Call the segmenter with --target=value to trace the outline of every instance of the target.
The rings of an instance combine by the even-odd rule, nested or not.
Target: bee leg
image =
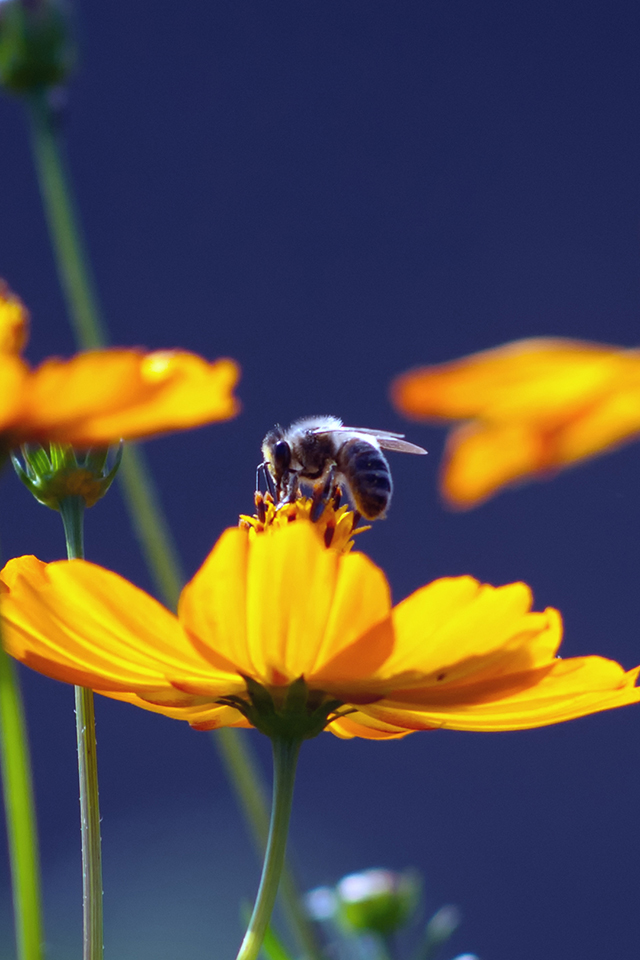
[[[280,505],[293,502],[299,497],[299,480],[298,475],[287,471],[277,488],[277,494],[276,503]]]
[[[336,483],[333,488],[331,496],[331,504],[334,510],[338,510],[340,506],[341,501],[342,497],[342,490],[338,483]]]
[[[323,514],[325,508],[333,497],[335,482],[334,478],[335,474],[335,469],[333,465],[330,468],[324,481],[314,486],[312,497],[312,504],[310,512],[310,521],[317,522]]]
[[[354,510],[353,513],[352,532],[354,531],[362,519],[362,515],[358,510]]]

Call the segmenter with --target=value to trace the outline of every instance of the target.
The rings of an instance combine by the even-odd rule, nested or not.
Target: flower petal
[[[250,538],[246,530],[234,529],[226,531],[197,575],[183,591],[178,614],[198,648],[216,666],[224,659],[240,671],[267,685],[282,685],[304,675],[311,687],[325,680],[329,673],[342,677],[351,674],[360,678],[374,662],[377,666],[388,652],[373,644],[360,651],[360,660],[348,651],[370,627],[389,613],[389,591],[383,573],[361,554],[341,555],[320,545],[311,524],[300,520],[264,536]],[[326,665],[339,662],[333,672]]]
[[[618,663],[595,656],[562,660],[557,658],[548,668],[532,671],[528,679],[522,675],[522,689],[510,695],[495,698],[495,689],[488,694],[491,684],[452,685],[449,689],[422,690],[422,706],[408,709],[391,695],[389,699],[360,708],[370,716],[390,724],[414,730],[436,727],[484,732],[532,728],[561,722],[595,712],[622,706],[640,701],[640,688],[635,686],[640,668],[625,673]],[[411,692],[414,702],[418,699],[416,690]]]
[[[22,352],[28,337],[28,324],[29,318],[27,310],[21,300],[11,291],[6,282],[0,279],[0,354],[12,354],[16,356]]]
[[[96,690],[96,693],[140,707],[148,711],[158,713],[173,719],[187,721],[194,729],[205,730],[212,730],[225,726],[250,727],[249,722],[235,709],[225,706],[221,706],[209,703],[205,705],[199,704],[187,704],[180,706],[163,705],[150,702],[141,698],[136,695],[110,691]]]
[[[400,739],[410,734],[412,730],[392,725],[373,717],[357,712],[333,721],[326,729],[341,739],[351,739],[355,737],[374,740]]]
[[[578,412],[596,397],[605,395],[623,379],[640,384],[640,352],[606,345],[558,338],[534,338],[513,342],[448,363],[417,369],[398,377],[392,387],[392,399],[403,413],[420,418],[504,420],[549,423],[550,419],[563,421]]]
[[[212,674],[211,668],[192,647],[176,617],[151,597],[116,574],[82,560],[64,561],[45,564],[33,557],[23,557],[8,562],[1,574],[4,591],[1,600],[4,644],[10,654],[27,665],[56,679],[96,689],[136,693],[173,702],[187,700],[169,683],[171,675],[188,671]]]
[[[488,674],[493,677],[548,665],[554,657],[561,640],[561,622],[557,611],[531,612],[531,592],[525,584],[517,583],[496,588],[466,577],[440,579],[418,590],[394,608],[392,620],[395,639],[394,652],[378,672],[378,677],[394,687],[459,684]]]
[[[442,475],[442,492],[453,505],[464,508],[477,504],[504,485],[533,476],[539,476],[601,452],[640,434],[640,351],[578,341],[545,338],[519,341],[449,363],[410,372],[397,379],[391,389],[397,406],[409,415],[424,418],[471,420],[453,432],[448,440]]]
[[[478,421],[466,424],[452,431],[447,441],[441,473],[442,492],[451,504],[462,509],[474,506],[490,496],[501,487],[528,475],[549,472],[554,465],[554,456],[550,445],[543,434],[530,429],[526,424],[510,422],[502,423]]]
[[[30,440],[66,442],[78,446],[107,445],[123,439],[135,439],[166,431],[193,427],[233,416],[239,408],[231,392],[238,378],[238,368],[231,360],[222,360],[209,364],[197,355],[181,352],[161,352],[146,354],[137,350],[112,349],[82,353],[67,361],[49,359],[33,372],[19,421],[14,427],[18,443]]]

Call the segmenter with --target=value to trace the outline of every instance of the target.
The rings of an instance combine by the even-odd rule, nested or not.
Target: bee
[[[339,418],[326,416],[299,419],[286,429],[278,425],[268,432],[262,444],[263,462],[260,466],[271,483],[276,504],[290,502],[298,496],[300,481],[312,483],[322,481],[313,491],[325,503],[337,483],[344,487],[357,511],[366,519],[371,520],[384,517],[392,496],[393,485],[389,465],[381,449],[416,454],[426,454],[426,450],[403,439],[404,435],[371,429],[346,427]]]

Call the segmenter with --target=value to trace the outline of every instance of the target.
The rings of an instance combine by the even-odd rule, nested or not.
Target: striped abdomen
[[[364,518],[372,520],[383,516],[390,502],[392,491],[392,483],[390,469],[387,461],[379,448],[366,440],[357,437],[349,440],[342,445],[337,453],[336,460],[337,468],[346,480],[357,509]]]

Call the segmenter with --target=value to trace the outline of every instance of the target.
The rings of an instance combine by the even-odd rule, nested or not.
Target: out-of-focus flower
[[[402,928],[412,917],[419,901],[421,889],[421,880],[415,872],[407,871],[400,873],[384,869],[370,869],[361,872],[348,875],[337,884],[338,914],[342,923],[352,931],[375,933],[386,936]]]
[[[640,434],[640,351],[574,340],[540,338],[518,341],[452,362],[413,370],[397,378],[392,385],[392,401],[401,412],[416,419],[465,421],[449,435],[442,475],[442,487],[445,497],[457,507],[472,507],[512,481],[546,477],[559,469],[605,451]]]
[[[536,727],[639,701],[638,668],[627,673],[617,663],[595,656],[557,659],[562,627],[558,611],[531,612],[531,590],[521,582],[494,589],[467,576],[435,580],[392,609],[385,575],[363,553],[327,549],[311,523],[301,518],[258,536],[243,528],[227,529],[181,596],[177,617],[117,574],[79,559],[45,564],[30,556],[11,560],[3,570],[3,639],[9,654],[42,673],[188,722],[198,729],[253,725],[270,735],[313,736],[325,727],[340,737],[397,738],[416,730],[438,728],[491,731]]]
[[[172,430],[186,429],[233,416],[239,408],[232,392],[238,377],[238,368],[233,361],[225,359],[210,363],[191,353],[176,351],[146,353],[137,349],[108,349],[83,352],[68,360],[51,358],[32,370],[20,355],[27,337],[28,315],[20,300],[0,281],[0,453],[29,442],[56,442],[81,447],[104,446],[124,440],[138,439]]]

